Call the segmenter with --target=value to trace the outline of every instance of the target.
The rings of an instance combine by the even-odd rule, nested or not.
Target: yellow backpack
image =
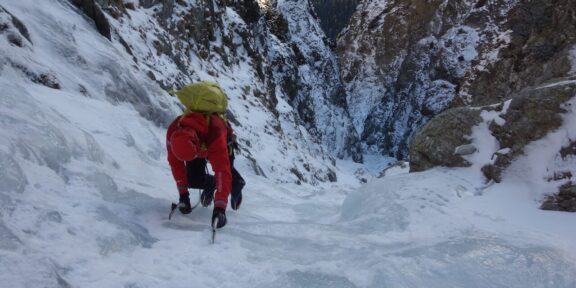
[[[185,114],[192,112],[201,112],[207,114],[213,113],[222,114],[226,112],[228,101],[227,97],[223,90],[215,83],[208,81],[202,81],[188,85],[175,92],[176,95],[180,101],[186,108]]]
[[[226,117],[226,113],[228,101],[227,97],[223,90],[215,83],[208,81],[202,81],[185,86],[177,91],[171,91],[170,94],[175,94],[186,109],[183,113],[184,116],[190,113],[200,113],[204,114],[208,126],[210,126],[210,115],[215,114],[225,121],[226,125],[229,125]],[[229,153],[233,156],[233,149],[238,149],[234,134],[228,135]],[[201,149],[203,151],[207,150],[205,144],[202,144]]]

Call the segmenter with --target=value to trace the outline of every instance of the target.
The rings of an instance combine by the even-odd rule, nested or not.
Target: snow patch
[[[561,81],[546,85],[538,87],[535,89],[540,89],[553,87],[567,85],[576,84],[576,80],[564,80],[566,81]]]
[[[464,158],[472,164],[471,169],[475,171],[480,171],[483,166],[490,164],[495,160],[493,156],[496,151],[500,150],[500,145],[498,141],[491,133],[489,126],[492,121],[499,125],[504,125],[505,121],[499,116],[504,112],[492,111],[482,111],[480,116],[482,117],[483,121],[472,128],[472,132],[470,136],[471,142],[478,150],[473,154],[464,156]]]
[[[571,67],[572,67],[569,73],[572,74],[576,74],[576,44],[570,51],[569,58],[571,61]]]
[[[563,119],[563,125],[558,129],[551,132],[542,139],[532,142],[524,148],[525,155],[521,157],[508,168],[505,175],[515,179],[529,182],[534,201],[540,201],[547,193],[551,193],[557,191],[558,186],[563,183],[559,181],[548,181],[552,176],[550,171],[559,171],[563,169],[574,172],[576,165],[576,159],[570,158],[564,161],[557,155],[562,147],[568,147],[570,143],[576,141],[576,108],[576,95],[562,106],[568,111],[562,115]]]

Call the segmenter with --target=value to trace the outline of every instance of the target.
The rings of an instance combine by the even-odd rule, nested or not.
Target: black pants
[[[188,184],[188,188],[202,189],[211,188],[213,189],[215,186],[215,180],[213,175],[208,174],[207,167],[207,160],[204,158],[197,158],[191,161],[187,161],[186,164]],[[232,195],[238,195],[242,190],[245,185],[245,182],[243,178],[239,173],[233,166],[234,157],[230,157],[230,164],[232,168]]]

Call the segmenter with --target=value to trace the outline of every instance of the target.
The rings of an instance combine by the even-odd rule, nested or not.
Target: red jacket
[[[172,151],[170,140],[173,133],[179,129],[186,128],[191,128],[195,130],[199,138],[205,149],[201,149],[198,157],[207,158],[211,165],[215,175],[216,181],[216,192],[214,198],[214,207],[226,208],[229,194],[231,190],[232,176],[227,144],[228,126],[224,120],[216,115],[210,115],[209,124],[205,115],[200,113],[191,113],[184,116],[177,117],[170,125],[167,131],[167,147],[168,161],[170,166],[180,194],[187,192],[188,183],[185,162],[178,159]]]

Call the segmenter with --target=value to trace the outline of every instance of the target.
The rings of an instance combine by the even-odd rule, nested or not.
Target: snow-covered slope
[[[164,219],[164,209],[177,194],[165,157],[164,134],[166,125],[180,110],[175,101],[158,84],[179,84],[200,79],[218,81],[230,96],[232,119],[241,142],[242,152],[237,161],[238,169],[250,178],[267,177],[271,183],[310,183],[315,185],[339,179],[333,156],[340,152],[329,151],[321,145],[322,137],[308,133],[290,106],[279,95],[277,106],[265,107],[263,97],[253,91],[266,91],[266,81],[258,78],[255,66],[246,58],[247,51],[238,48],[232,65],[222,64],[218,54],[206,60],[191,52],[184,61],[191,69],[183,71],[173,59],[159,52],[160,36],[170,37],[155,16],[158,7],[127,9],[121,18],[106,16],[112,28],[111,41],[99,34],[91,20],[68,1],[52,0],[48,1],[0,1],[0,85],[2,92],[0,111],[1,134],[0,147],[0,236],[2,283],[12,283],[14,287],[29,286],[85,286],[86,279],[64,274],[89,258],[94,258],[140,247],[150,247],[158,238],[149,233],[145,223],[133,217],[138,214],[149,215],[141,219]],[[230,31],[221,32],[235,41],[241,41],[238,30],[247,30],[243,21],[232,8],[223,7],[222,21]],[[217,37],[209,44],[218,47],[223,40]],[[246,193],[262,188],[254,184]],[[281,122],[283,131],[274,130]],[[93,277],[102,278],[98,271]]]
[[[269,43],[277,38],[269,31],[265,20],[259,18],[244,20],[247,16],[235,10],[235,6],[217,2],[181,1],[171,6],[161,1],[154,1],[149,4],[109,4],[105,18],[110,27],[111,41],[97,34],[91,20],[69,2],[53,0],[42,4],[43,8],[29,7],[32,2],[4,3],[6,21],[19,21],[28,32],[31,41],[27,41],[13,25],[6,26],[15,31],[7,34],[24,39],[22,48],[7,41],[3,62],[35,81],[50,86],[52,81],[63,91],[118,104],[130,103],[142,116],[163,128],[179,111],[175,100],[160,88],[178,87],[197,80],[211,80],[219,83],[230,96],[230,119],[238,133],[244,155],[250,162],[251,169],[282,182],[304,182],[314,184],[324,181],[334,181],[334,157],[361,157],[354,131],[346,129],[349,118],[343,109],[327,102],[329,93],[319,92],[320,87],[332,87],[337,70],[326,70],[326,79],[312,77],[308,74],[282,74],[316,89],[311,92],[301,92],[302,97],[313,101],[303,103],[292,101],[267,70],[269,51],[295,45],[291,40],[277,45]],[[327,51],[322,45],[316,45],[305,52]],[[210,10],[210,17],[206,18],[197,15],[204,8]],[[276,175],[275,169],[294,171],[290,174]],[[311,63],[311,73],[324,67]],[[300,113],[301,106],[312,113]],[[323,32],[314,29],[310,35]],[[331,123],[317,127],[319,123]]]
[[[575,285],[574,251],[572,245],[575,233],[566,230],[566,224],[575,220],[573,215],[551,213],[537,210],[538,204],[530,194],[532,187],[521,179],[515,179],[500,185],[486,188],[477,185],[469,171],[459,170],[434,169],[425,172],[392,176],[374,182],[346,199],[343,207],[342,217],[347,228],[356,235],[354,257],[346,263],[351,267],[368,272],[362,279],[372,279],[356,287],[571,287]]]

